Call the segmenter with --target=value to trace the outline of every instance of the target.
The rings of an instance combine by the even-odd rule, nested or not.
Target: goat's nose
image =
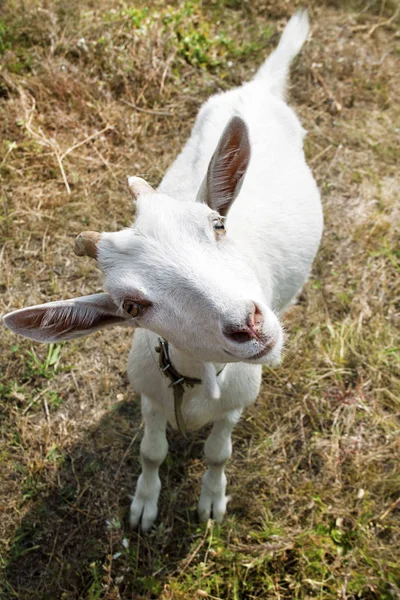
[[[262,313],[256,303],[252,303],[252,307],[244,323],[242,324],[235,323],[227,324],[226,325],[223,330],[224,335],[232,341],[239,343],[244,343],[250,341],[250,340],[259,338],[261,333],[264,320]]]

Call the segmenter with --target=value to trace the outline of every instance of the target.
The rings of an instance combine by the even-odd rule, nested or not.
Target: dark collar
[[[170,386],[173,390],[174,406],[174,410],[178,431],[186,438],[185,432],[186,428],[182,410],[182,406],[185,388],[185,386],[192,388],[195,385],[202,383],[202,379],[188,377],[181,374],[174,368],[171,362],[169,351],[169,342],[162,338],[159,338],[159,344],[155,349],[158,354],[159,352],[159,365],[162,373],[171,380]],[[217,373],[217,377],[222,371],[226,365]]]
[[[186,377],[179,373],[172,365],[169,354],[169,344],[165,339],[159,338],[159,345],[155,349],[159,354],[159,365],[163,374],[171,380],[170,387],[172,386],[174,402],[174,410],[177,427],[182,436],[186,438],[186,426],[182,410],[182,406],[185,388],[185,386],[192,387],[197,384],[201,383],[201,379]]]
[[[169,353],[169,345],[168,341],[162,338],[159,338],[159,345],[155,349],[158,354],[159,352],[159,363],[161,370],[165,376],[169,378],[171,381],[170,387],[181,385],[191,387],[202,382],[202,379],[188,377],[179,373],[172,365]]]

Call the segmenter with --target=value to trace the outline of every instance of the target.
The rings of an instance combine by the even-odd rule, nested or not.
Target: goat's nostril
[[[245,343],[253,339],[259,339],[262,333],[262,329],[264,321],[263,315],[260,309],[256,303],[252,302],[251,304],[251,308],[243,325],[237,323],[229,325],[223,330],[224,335],[232,341],[238,343]]]
[[[252,339],[250,334],[246,331],[240,330],[242,331],[226,331],[224,332],[226,336],[227,337],[233,341],[237,343],[245,343]]]

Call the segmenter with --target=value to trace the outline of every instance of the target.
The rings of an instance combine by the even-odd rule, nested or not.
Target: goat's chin
[[[276,367],[280,365],[282,361],[282,343],[280,342],[271,350],[269,352],[261,353],[261,355],[256,356],[245,359],[242,361],[251,364],[261,364],[270,367]]]
[[[245,360],[244,362],[251,364],[261,364],[270,367],[276,367],[280,365],[282,361],[282,356],[280,351],[273,351],[266,355],[259,358]]]
[[[282,356],[280,348],[279,350],[274,349],[268,353],[261,356],[249,357],[237,355],[227,355],[226,353],[224,357],[213,358],[209,357],[206,362],[212,362],[220,364],[225,363],[241,363],[252,364],[254,365],[259,364],[264,365],[270,367],[276,367],[280,365],[282,361]]]

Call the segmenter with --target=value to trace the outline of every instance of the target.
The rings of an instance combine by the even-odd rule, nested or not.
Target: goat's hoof
[[[202,492],[198,505],[198,515],[201,522],[205,522],[211,518],[218,523],[222,522],[226,512],[226,507],[230,498],[222,494],[213,494],[206,492]]]
[[[157,503],[149,499],[139,498],[135,497],[131,503],[130,512],[130,524],[132,528],[137,528],[140,523],[140,528],[143,533],[147,533],[153,526],[157,516]]]

